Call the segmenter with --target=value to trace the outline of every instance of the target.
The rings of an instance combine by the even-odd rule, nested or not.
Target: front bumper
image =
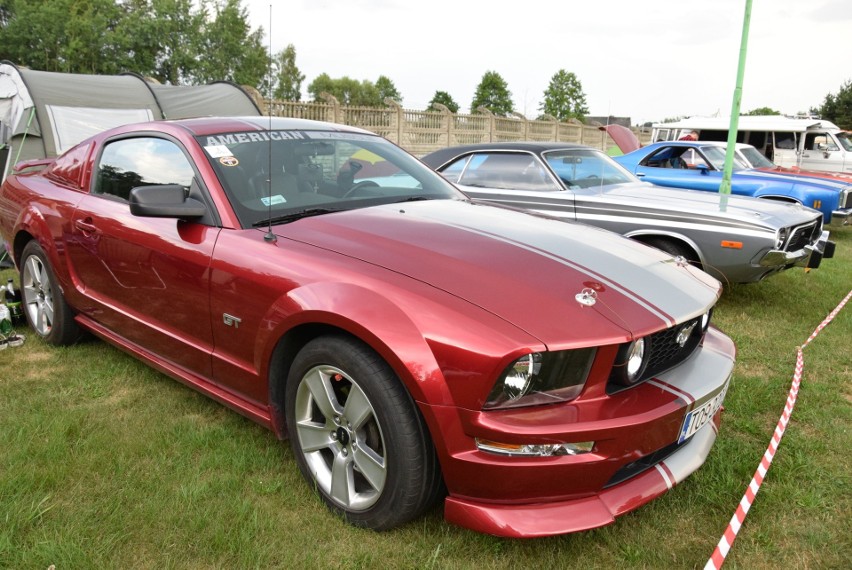
[[[508,537],[531,537],[555,535],[599,527],[661,495],[688,476],[704,462],[716,438],[720,413],[679,446],[677,441],[687,413],[698,408],[726,389],[732,373],[735,351],[732,341],[716,329],[710,328],[701,347],[684,363],[652,380],[615,394],[550,406],[542,406],[495,412],[477,412],[448,407],[434,407],[429,411],[437,416],[446,437],[438,444],[444,478],[449,492],[445,505],[446,520],[485,533]],[[595,441],[593,452],[570,456],[546,457],[506,457],[476,449],[475,437],[494,441],[541,443]]]
[[[835,243],[828,239],[829,235],[829,231],[823,231],[819,239],[813,244],[796,251],[771,250],[765,254],[759,261],[759,265],[765,267],[771,267],[784,268],[796,266],[801,267],[815,268],[819,267],[821,260],[833,257],[835,249]]]
[[[847,225],[850,223],[850,219],[852,219],[852,208],[841,208],[831,212],[831,217],[829,223],[833,226],[838,226]]]

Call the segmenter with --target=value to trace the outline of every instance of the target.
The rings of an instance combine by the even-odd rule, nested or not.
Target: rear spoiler
[[[33,159],[19,162],[13,166],[13,172],[17,174],[24,170],[31,169],[29,168],[43,167],[49,165],[56,159],[52,158],[43,158],[41,159]]]

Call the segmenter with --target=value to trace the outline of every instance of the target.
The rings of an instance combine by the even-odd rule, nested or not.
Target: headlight
[[[787,240],[789,233],[789,228],[782,228],[777,232],[776,239],[776,249],[782,249]]]
[[[700,324],[702,333],[702,335],[706,332],[709,327],[710,321],[712,314],[713,310],[712,309],[703,315],[702,315]]]
[[[594,348],[534,353],[522,356],[507,367],[496,382],[484,406],[485,409],[506,408],[562,402],[570,400],[578,396],[584,386],[596,352]]]
[[[638,382],[642,377],[648,362],[650,351],[646,350],[647,346],[645,338],[640,338],[622,345],[617,354],[610,379],[616,383],[625,386],[631,386]]]

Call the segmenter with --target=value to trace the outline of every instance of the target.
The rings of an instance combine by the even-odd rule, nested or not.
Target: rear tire
[[[81,331],[74,320],[73,312],[67,304],[45,253],[36,240],[31,240],[23,249],[20,268],[20,285],[22,296],[22,309],[31,328],[48,343],[55,345],[65,345],[72,344],[81,338]]]
[[[328,507],[354,525],[380,531],[396,527],[420,515],[436,501],[443,486],[433,444],[419,411],[402,383],[380,356],[358,340],[340,335],[330,335],[311,340],[297,355],[289,372],[285,394],[285,413],[291,445],[301,471],[308,483],[317,490]]]

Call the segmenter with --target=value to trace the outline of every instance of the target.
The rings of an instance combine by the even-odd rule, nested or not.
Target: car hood
[[[583,345],[616,343],[679,323],[704,313],[720,295],[720,283],[698,269],[680,264],[667,255],[607,231],[579,224],[569,223],[503,208],[453,200],[436,200],[373,207],[308,218],[272,228],[278,236],[306,243],[402,274],[462,299],[508,321],[546,344],[551,350]],[[595,290],[596,302],[589,307],[575,298],[585,290]]]
[[[783,227],[805,223],[818,218],[822,214],[817,211],[799,204],[786,203],[747,197],[730,195],[724,200],[721,194],[703,191],[664,187],[641,182],[604,187],[602,191],[614,201],[640,209],[653,211],[654,215],[664,219],[672,210],[689,214],[693,222],[711,222],[718,226],[726,226],[747,229],[763,228],[772,231]]]
[[[764,170],[752,169],[736,170],[732,175],[733,179],[750,180],[758,180],[771,181],[778,184],[786,184],[790,185],[799,184],[804,184],[821,188],[827,190],[839,191],[847,185],[842,182],[825,178],[817,178],[805,175],[795,172],[784,172],[772,171],[768,172]]]

